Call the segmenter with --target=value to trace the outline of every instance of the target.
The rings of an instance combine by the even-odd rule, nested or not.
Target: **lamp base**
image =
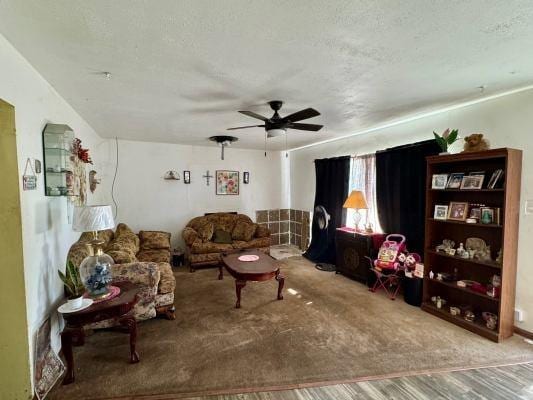
[[[87,290],[89,296],[94,299],[102,299],[107,297],[110,295],[109,286],[112,280],[111,265],[115,264],[112,258],[103,252],[102,248],[103,242],[102,240],[95,239],[87,244],[89,251],[89,255],[81,263],[79,269],[82,281]]]
[[[359,230],[359,224],[361,220],[362,217],[358,209],[355,209],[354,217],[353,218],[354,224],[354,228],[357,233]]]

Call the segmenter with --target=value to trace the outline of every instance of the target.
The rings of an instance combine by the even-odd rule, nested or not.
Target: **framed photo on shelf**
[[[434,214],[434,219],[439,220],[446,220],[448,216],[448,205],[435,205]]]
[[[481,217],[480,222],[483,224],[491,224],[495,223],[494,214],[494,209],[492,208],[486,207],[482,207],[481,210]]]
[[[446,185],[448,181],[448,174],[434,174],[432,177],[432,189],[439,189],[441,190],[446,189]]]
[[[464,173],[451,173],[446,188],[449,189],[460,189],[462,181],[463,181]]]
[[[462,181],[461,184],[460,189],[467,190],[471,190],[482,189],[484,178],[485,175],[477,174],[475,175],[470,175],[464,176]]]
[[[464,202],[451,202],[449,206],[449,208],[448,219],[458,221],[465,221],[468,215],[468,203]]]
[[[502,169],[498,169],[494,171],[491,177],[487,186],[488,189],[492,189],[496,188],[497,185],[503,175],[503,171]]]
[[[481,218],[481,207],[472,207],[471,209],[470,207],[469,218],[475,219],[479,221]]]

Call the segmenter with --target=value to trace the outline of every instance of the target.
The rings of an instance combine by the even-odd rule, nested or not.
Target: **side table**
[[[85,309],[75,312],[62,314],[65,321],[65,327],[61,334],[61,340],[62,350],[66,360],[67,368],[66,374],[63,380],[63,385],[69,384],[74,382],[74,363],[72,347],[74,337],[76,340],[76,344],[80,346],[84,344],[84,333],[83,326],[112,318],[118,318],[119,324],[128,330],[130,338],[130,362],[135,363],[139,362],[139,357],[136,351],[137,325],[134,317],[126,314],[131,311],[137,301],[140,287],[130,282],[114,282],[113,285],[121,289],[120,295],[108,301],[96,303]]]
[[[171,254],[172,256],[172,265],[173,267],[177,267],[183,265],[184,265],[185,261],[184,260],[184,253],[183,251],[178,249],[174,249]]]

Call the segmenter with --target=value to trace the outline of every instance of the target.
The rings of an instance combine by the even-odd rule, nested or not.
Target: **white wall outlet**
[[[525,203],[525,208],[524,206],[525,213],[526,215],[530,215],[533,214],[533,200],[526,200]]]
[[[514,318],[515,316],[515,322],[523,322],[524,320],[524,314],[523,310],[519,309],[515,309],[515,313]]]

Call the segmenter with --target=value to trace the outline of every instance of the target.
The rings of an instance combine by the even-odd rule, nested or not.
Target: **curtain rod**
[[[356,155],[352,155],[348,156],[349,157],[352,159],[365,157],[374,156],[375,156],[376,153],[366,153],[368,154]],[[347,156],[341,156],[339,157],[333,157],[332,159],[340,158],[343,157],[347,157]],[[314,159],[316,160],[312,160],[312,164],[313,163],[318,160],[322,160],[320,159]]]

